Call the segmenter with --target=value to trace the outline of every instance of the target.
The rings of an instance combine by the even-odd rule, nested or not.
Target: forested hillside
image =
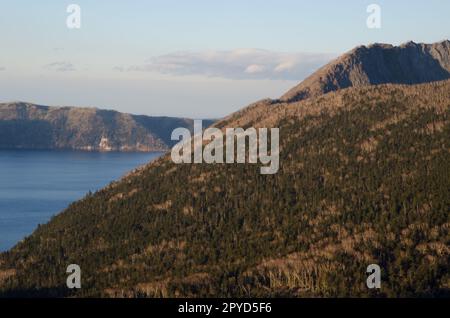
[[[176,143],[170,139],[173,129],[183,127],[193,130],[193,120],[184,118],[154,117],[121,113],[116,111],[93,108],[67,107],[52,107],[20,102],[0,104],[0,149],[66,149],[92,151],[163,151],[168,149]],[[210,125],[213,121],[205,120],[204,125]]]
[[[381,85],[347,89],[293,103],[261,101],[219,123],[216,127],[280,127],[280,171],[273,175],[260,175],[259,165],[243,164],[175,164],[166,156],[72,205],[10,251],[0,255],[0,289],[2,295],[137,297],[270,296],[302,297],[307,296],[448,296],[450,289],[449,259],[450,255],[450,80],[420,85]],[[382,267],[382,289],[370,292],[366,286],[366,267],[374,262]],[[82,268],[82,289],[73,292],[66,288],[66,267],[74,262]]]

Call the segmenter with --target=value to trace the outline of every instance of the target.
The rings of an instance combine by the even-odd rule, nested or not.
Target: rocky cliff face
[[[53,149],[68,149],[92,151],[165,151],[174,144],[170,139],[171,131],[178,127],[185,127],[192,130],[194,120],[181,118],[138,116],[112,111],[93,108],[59,107],[51,107],[19,102],[15,103],[0,104],[0,148]]]
[[[450,41],[445,41],[432,44],[420,44],[409,42],[400,46],[394,46],[386,44],[375,44],[368,46],[360,46],[347,53],[328,64],[282,96],[281,100],[287,102],[297,101],[310,97],[315,97],[328,92],[344,88],[390,83],[407,84],[415,84],[450,79]]]

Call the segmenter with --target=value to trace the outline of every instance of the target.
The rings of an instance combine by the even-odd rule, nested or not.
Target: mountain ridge
[[[193,119],[162,116],[151,116],[127,114],[112,110],[108,110],[91,107],[71,107],[67,106],[55,107],[22,102],[0,103],[0,148],[17,149],[67,149],[89,151],[137,151],[141,152],[156,151],[167,151],[174,143],[170,137],[174,128],[183,127],[193,130]],[[204,120],[206,125],[212,124],[212,120]]]
[[[450,78],[450,40],[445,40],[440,42],[430,44],[416,43],[411,41],[398,46],[380,43],[359,46],[344,54],[324,66],[279,98],[284,102],[291,102],[310,97],[315,97],[328,92],[353,86],[357,87],[361,86],[391,83],[400,84],[418,84],[427,82],[444,80]]]
[[[243,297],[374,296],[394,297],[448,295],[450,283],[448,268],[449,199],[450,111],[450,80],[426,84],[412,85],[387,84],[346,89],[294,103],[275,105],[277,115],[263,118],[262,125],[279,127],[285,135],[280,144],[280,172],[271,176],[261,176],[257,167],[250,165],[174,164],[167,155],[103,189],[73,204],[9,251],[0,255],[0,295],[9,296],[178,297]],[[73,263],[82,267],[84,287],[79,292],[65,289],[65,266]],[[372,291],[365,288],[367,264],[380,264],[384,270],[382,291]]]
[[[168,154],[99,191],[75,202],[9,251],[0,255],[0,296],[157,297],[446,297],[450,294],[450,213],[450,79],[418,84],[386,84],[350,86],[296,100],[261,100],[214,124],[221,129],[232,127],[276,127],[280,129],[280,169],[276,175],[261,175],[255,165],[225,164],[174,164]],[[67,264],[79,264],[82,270],[83,288],[75,291],[65,288]],[[382,290],[368,290],[366,284],[368,264],[378,264],[382,270]]]

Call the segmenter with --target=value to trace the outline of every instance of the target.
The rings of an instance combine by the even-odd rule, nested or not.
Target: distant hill
[[[174,164],[167,155],[71,205],[9,251],[0,255],[0,296],[197,297],[334,297],[338,296],[369,297],[435,297],[450,296],[450,80],[408,85],[401,84],[359,85],[322,94],[317,89],[310,97],[258,102],[216,123],[216,127],[280,127],[280,170],[275,175],[261,175],[259,165],[229,164]],[[76,291],[66,289],[66,266],[73,263],[81,265],[83,288]],[[368,264],[378,264],[382,270],[382,289],[370,291],[366,286]],[[423,59],[414,68],[426,70]]]
[[[175,144],[170,138],[173,130],[179,126],[193,130],[193,120],[185,118],[157,117],[142,116],[121,113],[116,111],[91,108],[65,107],[50,107],[21,102],[0,104],[0,149],[67,149],[93,151],[165,151]],[[202,123],[208,126],[213,121],[207,120]]]
[[[296,101],[311,97],[315,97],[328,92],[346,88],[389,83],[406,84],[417,84],[448,79],[450,78],[450,41],[446,40],[438,43],[428,44],[420,44],[409,42],[400,46],[394,46],[387,44],[375,44],[368,46],[361,46],[354,49],[326,65],[282,96],[281,101]]]

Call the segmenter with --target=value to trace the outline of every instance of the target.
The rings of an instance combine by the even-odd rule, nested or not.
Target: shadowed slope
[[[174,128],[183,127],[193,130],[193,119],[180,118],[140,116],[121,113],[116,111],[91,108],[63,107],[52,107],[36,105],[27,103],[18,102],[12,103],[0,104],[0,148],[19,149],[23,148],[30,149],[67,149],[97,151],[163,151],[168,149],[176,143],[171,140],[171,134]],[[213,121],[207,120],[203,124],[210,125]]]

